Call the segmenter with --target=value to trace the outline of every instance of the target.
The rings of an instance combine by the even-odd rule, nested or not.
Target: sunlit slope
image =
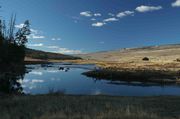
[[[109,51],[93,53],[80,55],[80,57],[84,58],[85,59],[93,59],[103,61],[109,61],[126,62],[136,62],[143,61],[141,60],[145,57],[149,58],[150,61],[159,62],[170,62],[174,61],[178,59],[180,59],[180,44],[174,44],[172,45],[154,46],[149,47],[133,48],[126,48],[118,50],[113,51]]]

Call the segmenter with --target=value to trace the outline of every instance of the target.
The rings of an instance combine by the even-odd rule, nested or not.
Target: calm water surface
[[[24,80],[22,82],[22,86],[24,90],[25,93],[36,94],[44,94],[48,93],[53,90],[54,92],[58,91],[63,92],[67,94],[80,94],[95,95],[102,94],[109,95],[130,96],[145,96],[166,95],[180,95],[180,86],[177,85],[165,86],[154,84],[134,82],[129,83],[131,82],[118,81],[98,80],[84,76],[82,73],[91,70],[95,68],[95,66],[93,65],[69,65],[57,64],[53,64],[49,66],[33,65],[27,65],[27,70],[28,68],[29,73],[25,74]],[[65,69],[63,70],[59,70],[59,67],[65,67]]]

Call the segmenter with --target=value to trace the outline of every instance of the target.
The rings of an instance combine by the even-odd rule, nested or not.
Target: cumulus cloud
[[[33,47],[40,47],[45,46],[41,43],[37,44],[28,44],[28,46]]]
[[[80,14],[81,16],[90,17],[92,16],[92,13],[89,11],[84,11],[86,12],[81,12]]]
[[[99,16],[103,16],[99,13],[95,13],[94,16],[98,17]]]
[[[134,11],[123,11],[125,12],[121,12],[116,15],[117,17],[122,18],[127,16],[134,15]]]
[[[135,10],[139,12],[143,12],[141,13],[145,12],[156,11],[162,9],[162,6],[150,6],[140,5],[142,6],[138,6]]]
[[[22,23],[14,26],[17,28],[21,28],[25,25]]]
[[[29,39],[44,39],[46,37],[42,35],[41,36],[42,32],[41,31],[34,29],[30,29],[31,33],[29,36],[26,37]],[[25,25],[22,23],[14,26],[17,28],[21,28]]]
[[[44,39],[45,37],[46,36],[40,35],[41,33],[42,32],[34,29],[29,29],[31,30],[31,34],[28,36],[26,36],[30,39]]]
[[[176,0],[176,1],[172,3],[172,7],[180,7],[180,0]]]
[[[105,25],[105,23],[103,22],[95,22],[97,23],[93,23],[92,26],[95,27],[101,27]]]
[[[109,16],[114,16],[112,17],[116,16],[112,13],[108,13]]]
[[[111,22],[118,21],[118,19],[114,17],[110,18],[109,18],[102,20],[105,22]]]

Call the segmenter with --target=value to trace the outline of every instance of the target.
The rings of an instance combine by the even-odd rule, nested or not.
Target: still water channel
[[[40,65],[28,65],[26,66],[28,71],[28,73],[26,73],[24,78],[21,82],[23,89],[24,92],[28,94],[46,94],[50,92],[59,92],[67,94],[84,95],[97,95],[101,94],[108,95],[131,96],[147,96],[168,95],[180,95],[180,86],[176,85],[172,85],[164,86],[156,84],[145,83],[135,82],[113,81],[107,80],[98,80],[84,76],[82,73],[88,71],[92,70],[97,67],[94,66],[96,65],[81,65],[56,63],[57,64],[45,65],[46,66]],[[60,71],[60,67],[62,68]]]

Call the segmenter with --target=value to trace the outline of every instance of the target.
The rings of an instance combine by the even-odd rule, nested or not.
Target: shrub
[[[147,57],[145,57],[141,60],[145,61],[149,61],[149,58]]]
[[[176,61],[179,62],[180,62],[180,58],[177,58]]]

